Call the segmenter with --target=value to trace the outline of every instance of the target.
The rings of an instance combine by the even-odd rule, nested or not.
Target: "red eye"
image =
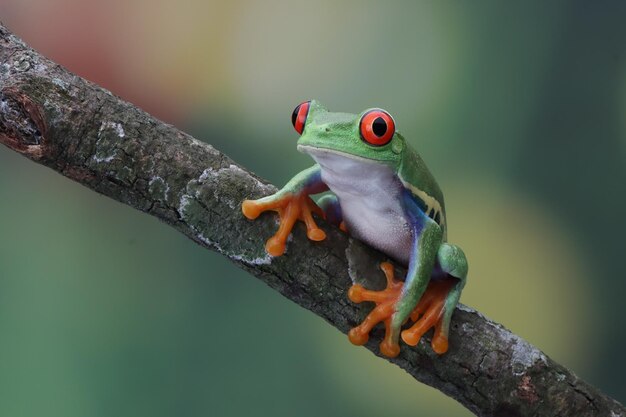
[[[385,111],[381,109],[374,109],[365,113],[362,117],[360,123],[360,133],[363,140],[368,143],[375,146],[383,146],[390,142],[395,132],[395,124],[393,118]]]
[[[307,118],[310,105],[310,101],[305,101],[299,105],[295,108],[292,114],[292,123],[296,131],[301,135],[304,129],[305,123]]]

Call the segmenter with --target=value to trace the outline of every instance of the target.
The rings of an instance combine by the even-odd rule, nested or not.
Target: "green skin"
[[[360,184],[361,174],[349,179],[354,188],[350,193],[337,192],[333,195],[323,197],[318,203],[327,213],[327,218],[336,224],[341,220],[349,220],[347,210],[358,211],[359,215],[346,223],[351,234],[385,253],[392,258],[408,266],[407,276],[391,322],[392,340],[397,341],[402,326],[421,298],[431,280],[451,276],[459,280],[446,297],[442,319],[442,333],[447,339],[450,320],[466,281],[467,261],[461,249],[446,242],[445,211],[442,192],[418,153],[408,146],[404,138],[396,131],[390,142],[382,146],[373,146],[362,139],[360,132],[360,121],[366,110],[358,115],[330,112],[318,102],[313,100],[310,105],[304,129],[298,141],[298,150],[311,155],[318,163],[296,175],[277,193],[258,201],[272,202],[290,195],[304,194],[308,195],[341,188],[335,185],[345,166],[349,164],[353,172],[366,172],[380,171],[386,179],[385,188],[399,189],[387,195],[375,195],[382,187],[369,191],[368,184]],[[402,223],[402,230],[410,228],[410,242],[392,242],[395,232],[377,231],[365,226],[381,224],[381,216],[389,214],[389,207],[378,208],[374,199],[385,200],[385,205],[396,206],[395,221]],[[325,161],[319,155],[338,155],[342,158]],[[357,222],[361,217],[368,217],[367,222]],[[362,181],[377,181],[371,177]]]

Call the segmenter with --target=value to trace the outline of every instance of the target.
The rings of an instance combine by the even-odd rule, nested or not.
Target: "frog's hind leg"
[[[420,210],[422,218],[415,221],[416,230],[414,234],[414,240],[406,278],[404,283],[395,281],[392,274],[393,268],[388,271],[384,268],[385,263],[380,265],[387,276],[387,289],[378,292],[368,291],[357,285],[353,286],[348,295],[353,302],[368,301],[374,301],[377,305],[372,312],[372,320],[368,317],[364,322],[349,334],[351,342],[358,344],[352,334],[371,329],[375,323],[370,325],[371,321],[385,321],[386,329],[386,335],[380,345],[380,352],[387,357],[396,357],[400,351],[399,341],[401,328],[415,308],[428,286],[437,256],[438,249],[441,245],[442,231],[432,220],[426,218]],[[354,297],[355,293],[362,297]]]
[[[445,353],[448,349],[448,341],[449,327],[452,315],[457,304],[466,281],[468,267],[464,253],[459,247],[444,242],[439,249],[437,255],[438,263],[445,277],[439,279],[432,279],[426,291],[411,315],[411,319],[416,322],[412,327],[402,332],[401,337],[409,345],[416,345],[423,334],[427,332],[433,326],[435,330],[431,344],[434,351],[439,354]]]

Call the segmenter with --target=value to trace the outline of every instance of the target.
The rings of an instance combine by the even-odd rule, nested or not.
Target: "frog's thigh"
[[[443,338],[447,340],[450,322],[453,313],[458,302],[463,288],[465,284],[468,270],[468,264],[464,252],[458,246],[447,243],[443,243],[438,250],[437,259],[443,272],[459,280],[449,292],[446,297],[443,314],[435,333],[435,339]]]
[[[458,246],[447,243],[442,243],[437,253],[437,260],[443,272],[464,282],[466,278],[468,267],[467,261],[464,253]]]

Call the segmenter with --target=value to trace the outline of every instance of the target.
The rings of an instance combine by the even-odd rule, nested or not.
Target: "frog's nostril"
[[[329,132],[330,130],[331,129],[327,127],[323,130],[325,130],[325,132]]]

